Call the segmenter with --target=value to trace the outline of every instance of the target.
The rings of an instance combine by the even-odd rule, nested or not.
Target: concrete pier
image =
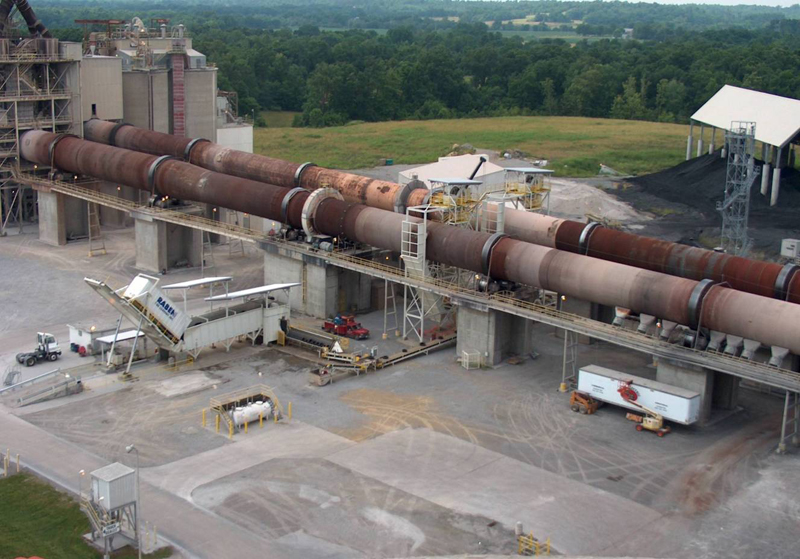
[[[703,368],[662,358],[658,360],[656,376],[657,381],[696,392],[700,394],[701,404],[699,424],[708,423],[711,413],[715,376],[715,372]]]
[[[699,139],[698,137],[697,143],[697,147],[696,156],[699,157],[703,154],[703,148],[704,142],[703,138],[704,132],[704,125],[701,125]]]
[[[59,193],[40,191],[38,193],[39,219],[39,240],[47,244],[54,246],[62,246],[66,244],[66,226],[65,203],[65,196]]]
[[[166,227],[164,222],[144,219],[135,219],[136,268],[154,273],[159,273],[167,268],[166,259]]]
[[[779,195],[780,187],[781,169],[783,165],[782,159],[782,148],[778,148],[775,160],[775,165],[772,178],[772,185],[770,201],[770,206],[775,206],[777,203]]]
[[[286,252],[272,245],[263,245],[264,253],[264,284],[299,282],[303,285],[299,288],[291,290],[288,301],[291,309],[314,317],[323,318],[333,316],[340,312],[355,313],[371,310],[373,277],[336,267],[314,257]]]
[[[152,219],[148,216],[134,215],[135,221],[136,267],[152,273],[161,273],[177,267],[200,267],[202,258],[202,234],[200,230],[189,228]]]
[[[760,192],[763,196],[767,196],[769,191],[770,177],[770,170],[771,168],[769,158],[771,150],[767,144],[762,143],[761,158],[763,162],[761,176],[761,185]]]
[[[465,352],[479,352],[482,357],[482,363],[487,366],[494,366],[499,364],[506,358],[513,355],[526,355],[530,350],[530,335],[531,322],[522,318],[500,312],[495,310],[476,308],[462,304],[457,307],[457,353],[459,357]]]

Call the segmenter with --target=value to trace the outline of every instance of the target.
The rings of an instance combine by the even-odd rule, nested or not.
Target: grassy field
[[[89,531],[89,522],[74,500],[31,475],[19,474],[0,480],[0,558],[28,557],[34,555],[50,559],[98,559],[103,555],[87,545],[81,536]],[[134,559],[137,555],[135,551],[127,548],[112,556],[116,559]],[[144,556],[150,559],[158,559],[171,556],[172,550],[166,549],[158,553]]]
[[[373,123],[322,129],[299,128],[255,129],[255,152],[297,162],[312,161],[319,165],[347,169],[376,166],[381,158],[392,158],[396,164],[414,164],[431,162],[448,153],[454,144],[469,143],[476,147],[501,151],[511,149],[521,150],[536,159],[547,159],[558,175],[580,177],[597,175],[601,162],[623,173],[642,174],[657,171],[676,164],[684,159],[688,127],[681,125],[619,120],[566,117],[505,117],[493,118]]]
[[[284,128],[291,127],[294,117],[299,114],[299,112],[285,111],[262,111],[261,115],[266,122],[268,128]]]

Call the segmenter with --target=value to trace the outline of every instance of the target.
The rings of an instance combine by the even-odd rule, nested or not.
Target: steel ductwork
[[[0,32],[4,31],[8,24],[8,19],[13,6],[16,5],[20,13],[24,19],[32,36],[38,34],[44,38],[52,38],[51,34],[44,24],[39,20],[27,0],[2,0],[0,3]]]
[[[737,290],[800,304],[800,267],[766,262],[739,257],[609,229],[596,224],[588,224],[505,208],[505,233],[519,240],[644,269],[695,280],[709,279]],[[403,212],[407,207],[425,204],[426,189],[410,184],[405,186],[305,164],[299,165],[280,160],[230,149],[202,140],[191,140],[120,124],[94,119],[84,124],[85,137],[92,141],[157,155],[168,154],[214,171],[286,187],[300,186],[311,190],[325,186],[339,190],[346,201],[362,203],[372,207]]]
[[[699,323],[708,328],[756,340],[766,345],[783,347],[800,354],[800,306],[716,286],[710,281],[698,282],[571,253],[514,239],[430,222],[427,228],[426,253],[429,260],[489,275],[494,278],[540,287],[609,306],[619,306],[696,328]],[[213,204],[287,223],[296,228],[309,228],[325,235],[344,237],[380,248],[399,251],[404,215],[341,200],[335,191],[327,189],[310,192],[284,186],[276,186],[210,171],[170,157],[150,155],[41,131],[28,131],[21,137],[21,155],[27,160],[71,173],[87,175],[163,195]]]

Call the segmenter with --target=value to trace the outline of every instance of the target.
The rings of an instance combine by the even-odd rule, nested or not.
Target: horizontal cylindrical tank
[[[520,240],[636,267],[695,280],[710,279],[734,289],[800,304],[800,274],[797,267],[786,270],[778,264],[739,257],[609,229],[596,224],[587,224],[514,209],[505,208],[505,233]],[[155,155],[170,155],[188,160],[199,166],[226,174],[286,187],[298,186],[312,190],[325,186],[338,190],[346,201],[388,210],[402,211],[406,208],[424,204],[428,191],[423,188],[372,179],[308,164],[295,164],[264,156],[234,150],[208,142],[187,139],[125,125],[94,119],[84,124],[85,137],[92,141],[114,145]]]
[[[497,280],[505,280],[542,288],[603,305],[622,307],[695,328],[700,324],[707,328],[759,341],[765,345],[783,347],[800,354],[800,306],[705,283],[590,257],[509,238],[438,223],[428,223],[425,255],[428,260],[487,275]],[[281,187],[213,172],[182,162],[41,131],[28,131],[21,138],[21,152],[25,159],[45,165],[53,164],[59,169],[125,184],[175,198],[210,203],[289,224],[295,228],[313,229],[323,235],[340,236],[376,247],[399,252],[403,220],[410,219],[401,214],[340,200],[333,196],[317,197],[304,190]],[[310,210],[305,201],[316,204]]]
[[[252,423],[261,419],[266,420],[271,418],[273,411],[272,403],[269,401],[260,401],[252,402],[244,406],[239,406],[232,409],[229,413],[233,422],[236,427],[241,427],[245,424]]]

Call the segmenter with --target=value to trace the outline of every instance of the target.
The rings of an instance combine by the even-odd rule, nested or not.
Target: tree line
[[[200,3],[189,0],[151,4],[117,0],[87,5],[84,0],[41,0],[34,5],[40,18],[61,37],[80,41],[81,30],[70,21],[77,18],[166,16],[187,26],[196,47],[220,68],[219,88],[239,92],[241,114],[269,110],[299,111],[296,125],[318,127],[365,121],[519,115],[565,115],[655,120],[681,123],[725,83],[800,98],[800,77],[797,73],[800,21],[791,18],[800,8],[770,8],[754,6],[666,6],[617,2],[472,2],[433,0],[256,0],[250,3],[209,0]],[[520,18],[531,20],[536,21],[582,21],[577,30],[586,35],[615,33],[621,26],[633,27],[636,40],[586,40],[573,44],[557,39],[530,40],[522,36],[505,37],[492,30]],[[359,29],[325,31],[319,24],[336,23],[350,27],[379,25],[410,21],[381,32]],[[738,27],[715,29],[724,22]]]
[[[268,32],[209,30],[196,38],[196,46],[220,67],[220,86],[238,91],[243,111],[263,109],[303,111],[297,125],[320,126],[340,125],[352,121],[369,121],[515,115],[565,115],[655,120],[680,123],[726,83],[793,97],[800,97],[800,75],[795,71],[800,63],[800,24],[791,20],[759,31],[705,31],[659,41],[604,40],[572,44],[559,40],[524,41],[518,37],[506,38],[490,31],[484,24],[460,24],[447,33],[395,28],[383,35],[364,31],[324,32],[312,26]]]

